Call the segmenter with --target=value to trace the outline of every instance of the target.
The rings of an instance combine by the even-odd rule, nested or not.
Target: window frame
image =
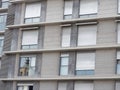
[[[34,76],[36,72],[37,59],[36,55],[23,55],[25,56],[20,56],[19,58],[19,62],[18,66],[19,64],[18,71],[18,76],[23,77],[25,77]],[[30,58],[28,59],[32,58],[30,59],[35,58],[35,64],[34,69],[35,67],[34,74],[33,75],[29,75],[29,72],[28,72],[28,75],[21,75],[20,72],[21,66],[21,62],[22,58]],[[27,70],[29,71],[30,69]],[[22,68],[23,68],[23,67],[22,66]]]

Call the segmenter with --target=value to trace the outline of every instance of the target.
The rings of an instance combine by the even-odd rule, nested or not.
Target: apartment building
[[[0,0],[0,90],[120,90],[120,14],[120,0]]]

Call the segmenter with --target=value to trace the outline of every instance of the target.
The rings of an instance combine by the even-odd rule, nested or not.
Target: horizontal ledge
[[[0,8],[0,12],[3,12],[8,10],[8,8]]]
[[[77,23],[75,24],[79,26],[84,25],[93,25],[99,23],[97,22],[88,22],[84,23]]]
[[[49,80],[53,81],[57,81],[60,80],[58,81],[64,80],[68,81],[69,80],[120,80],[120,75],[114,75],[110,76],[66,76],[62,77],[62,76],[51,78],[53,77],[49,78],[45,77],[47,78],[44,78],[40,77],[42,78],[36,78],[32,77],[34,78],[30,77],[32,78],[28,78],[26,77],[27,78],[22,77],[10,78],[1,78],[0,80],[3,81],[51,81]]]
[[[88,21],[92,21],[101,20],[112,19],[119,18],[120,16],[120,15],[115,15],[117,16],[105,17],[99,17],[85,18],[80,18],[68,20],[55,21],[47,22],[41,22],[37,23],[25,24],[12,25],[8,25],[7,28],[11,29],[18,28],[31,27],[43,25],[57,24],[69,24],[73,22],[78,23]]]
[[[3,53],[7,55],[8,54],[15,54],[28,53],[37,53],[46,52],[50,52],[63,51],[72,51],[85,50],[91,50],[104,49],[116,48],[120,48],[120,44],[115,45],[111,45],[105,44],[107,45],[102,45],[88,46],[74,47],[61,48],[57,48],[51,49],[53,48],[49,49],[43,49],[29,50],[25,50],[11,51],[4,51]]]

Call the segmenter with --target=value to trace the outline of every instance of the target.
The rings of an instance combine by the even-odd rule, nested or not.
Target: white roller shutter
[[[73,90],[93,90],[93,83],[91,82],[81,82],[77,81],[79,82],[75,82],[75,88],[74,86],[75,89]]]
[[[77,53],[77,57],[76,70],[90,70],[95,68],[95,53],[93,52],[89,52],[91,53]]]
[[[41,11],[41,3],[33,3],[29,4],[26,4],[26,7],[25,18],[36,17],[40,17]]]
[[[80,15],[89,14],[97,13],[98,9],[98,0],[80,0]]]
[[[64,13],[64,15],[68,15],[72,14],[73,2],[72,0],[65,0]]]
[[[58,90],[67,90],[67,83],[65,82],[59,82],[58,85]]]
[[[22,44],[23,45],[29,45],[34,44],[38,44],[38,30],[33,30],[29,31],[23,31]]]
[[[118,13],[120,13],[120,0],[118,0]]]
[[[70,45],[70,41],[71,31],[71,27],[64,27],[62,31],[62,47],[69,47]]]
[[[118,43],[120,43],[120,23],[118,23],[118,36],[117,34],[118,38]]]
[[[97,29],[97,25],[92,25],[90,26],[79,26],[78,39],[78,46],[87,45],[96,45],[96,37]]]

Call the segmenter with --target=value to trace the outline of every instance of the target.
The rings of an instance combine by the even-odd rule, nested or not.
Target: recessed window
[[[0,36],[0,56],[2,54],[4,41],[4,36]]]
[[[80,0],[80,9],[79,13],[80,17],[92,17],[96,16],[98,9],[98,0]]]
[[[24,21],[26,23],[33,23],[40,22],[41,10],[41,3],[39,2],[35,3],[26,4],[25,18]]]
[[[116,89],[114,90],[120,90],[120,81],[116,81]]]
[[[24,57],[20,57],[20,59],[19,64],[20,62],[19,71],[19,76],[31,76],[35,75],[35,71],[36,61],[36,57],[34,56],[22,56]]]
[[[117,74],[120,74],[120,51],[117,51]]]
[[[76,75],[93,75],[94,74],[95,64],[95,52],[85,52],[81,53],[83,52],[78,52],[77,54],[76,67]]]
[[[118,28],[117,32],[118,30],[117,37],[117,43],[120,44],[120,23],[116,24],[118,25],[117,30]]]
[[[60,67],[60,75],[68,75],[68,71],[69,59],[69,54],[65,53],[66,54],[61,54],[60,62],[61,60]]]
[[[25,49],[23,50],[28,49],[36,49],[38,46],[38,30],[30,30],[26,31],[23,31],[22,40],[22,49]]]
[[[8,8],[9,2],[9,0],[2,0],[2,8]]]
[[[0,14],[0,31],[4,31],[6,26],[6,22],[7,14]]]
[[[58,85],[58,90],[67,90],[67,82],[59,82]]]
[[[33,90],[33,84],[18,84],[17,86],[17,90]]]
[[[94,84],[93,86],[93,82],[86,82],[76,81],[75,84],[74,90],[93,90]]]
[[[91,45],[96,45],[96,39],[97,29],[97,25],[91,25],[89,26],[79,26],[78,29],[78,46]]]
[[[62,32],[62,47],[69,47],[70,45],[71,32],[71,27],[63,27]]]
[[[65,0],[64,5],[64,19],[71,19],[72,17],[73,4],[73,1],[71,0]]]

